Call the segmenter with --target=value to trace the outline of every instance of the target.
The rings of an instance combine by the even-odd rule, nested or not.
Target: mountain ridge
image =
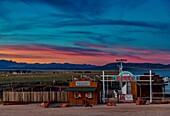
[[[109,63],[105,65],[100,66],[89,64],[79,64],[63,63],[46,63],[42,64],[38,63],[31,63],[33,64],[23,62],[21,63],[16,62],[11,60],[0,60],[0,69],[56,69],[71,70],[75,69],[80,70],[87,70],[85,69],[92,70],[118,70],[118,66],[121,64],[117,62]],[[170,69],[170,64],[164,65],[165,64],[155,63],[123,63],[123,68],[126,69],[131,69],[135,70],[136,69]]]

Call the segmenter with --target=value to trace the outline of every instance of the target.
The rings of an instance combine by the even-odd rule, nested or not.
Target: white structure
[[[123,83],[122,82],[126,83],[125,82],[127,83],[121,88],[121,94],[129,94],[128,91],[128,83],[135,81],[136,83],[136,81],[140,81],[145,82],[143,81],[147,82],[146,81],[150,82],[150,104],[152,101],[152,80],[153,82],[152,77],[153,75],[152,74],[150,69],[150,75],[133,75],[131,72],[127,71],[123,71],[118,75],[105,75],[105,73],[103,70],[103,76],[102,74],[103,80],[101,80],[103,83],[103,95],[102,99],[104,104],[106,101],[106,91],[105,93],[106,89],[108,93],[108,82],[115,81]],[[150,80],[139,80],[140,76],[150,76]],[[104,82],[107,82],[107,88],[104,87],[106,87],[105,85],[106,83]],[[107,78],[112,78],[110,79]]]
[[[150,103],[152,103],[152,71],[150,69]]]

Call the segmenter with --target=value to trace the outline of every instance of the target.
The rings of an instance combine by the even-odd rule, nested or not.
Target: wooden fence
[[[63,102],[69,102],[69,94],[70,93],[61,91],[53,92],[31,92],[33,91],[29,92],[16,92],[6,91],[4,92],[3,93],[3,102],[22,102],[33,103],[46,101],[46,102],[48,101],[60,103]]]

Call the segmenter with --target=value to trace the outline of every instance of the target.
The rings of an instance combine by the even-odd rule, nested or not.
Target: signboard
[[[90,86],[90,81],[76,81],[76,86]]]
[[[164,77],[163,80],[164,83],[169,83],[169,78],[168,77]]]
[[[131,94],[120,94],[119,97],[119,102],[129,103],[133,102],[133,95]]]
[[[131,81],[135,81],[139,80],[139,76],[134,75],[130,72],[126,71],[121,72],[119,75],[115,75],[113,78],[113,80],[118,81],[126,81],[124,82]]]

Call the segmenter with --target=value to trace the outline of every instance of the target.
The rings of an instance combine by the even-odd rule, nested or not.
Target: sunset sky
[[[116,59],[123,58],[128,59],[128,62],[144,62],[157,63],[170,64],[170,0],[0,0],[0,59],[11,60],[19,62],[36,63],[49,63],[53,62],[60,63],[70,63],[103,65],[111,62],[115,62]]]

